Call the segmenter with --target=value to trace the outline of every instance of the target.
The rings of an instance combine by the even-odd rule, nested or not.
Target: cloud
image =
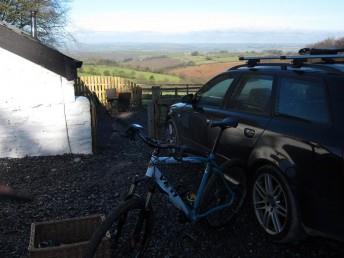
[[[236,13],[222,12],[199,12],[195,13],[185,12],[143,12],[134,11],[130,12],[108,12],[98,13],[94,15],[74,15],[69,31],[83,31],[81,30],[104,32],[123,32],[146,31],[165,33],[183,33],[195,31],[214,30],[243,30],[300,30],[339,30],[339,26],[335,24],[342,24],[333,17],[329,19],[332,23],[320,21],[325,17],[318,17],[307,15],[300,17],[289,13],[287,18],[280,15],[244,15]]]

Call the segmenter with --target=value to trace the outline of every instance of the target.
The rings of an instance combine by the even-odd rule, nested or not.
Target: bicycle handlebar
[[[188,146],[180,146],[172,144],[164,144],[157,140],[148,137],[142,133],[143,126],[136,124],[132,124],[126,132],[126,136],[134,141],[136,133],[148,146],[153,148],[162,149],[174,149],[178,152],[182,153],[188,153],[197,155],[201,156],[205,156],[209,155],[201,151]],[[223,131],[228,128],[233,128],[237,127],[239,122],[238,119],[231,117],[227,117],[222,120],[216,121],[209,120],[207,123],[211,128],[217,127],[221,128],[220,129],[219,133],[215,141],[215,143],[211,152],[215,152]]]
[[[163,143],[158,140],[149,137],[142,133],[142,131],[143,127],[141,125],[137,124],[132,124],[126,132],[125,136],[132,140],[136,140],[135,139],[136,134],[141,140],[149,146],[153,148],[160,149],[172,149],[181,154],[188,153],[197,155],[202,156],[206,156],[206,153],[188,146],[182,145],[178,145],[166,143]]]

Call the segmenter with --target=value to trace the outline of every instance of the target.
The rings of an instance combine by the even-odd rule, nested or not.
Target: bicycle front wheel
[[[147,246],[152,230],[152,210],[146,210],[144,200],[137,198],[132,198],[121,204],[118,208],[113,210],[99,227],[93,234],[87,249],[83,257],[86,258],[91,258],[95,257],[98,247],[108,231],[110,232],[111,238],[112,257],[142,257]]]
[[[212,227],[219,228],[224,226],[229,223],[238,212],[242,206],[246,195],[246,178],[245,171],[241,167],[233,165],[235,166],[226,166],[224,169],[224,175],[217,174],[213,174],[209,180],[204,192],[201,205],[201,211],[206,212],[216,208],[223,205],[230,204],[229,206],[209,214],[206,218],[208,225]]]

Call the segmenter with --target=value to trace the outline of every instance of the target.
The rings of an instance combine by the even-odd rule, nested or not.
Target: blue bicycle
[[[208,121],[209,127],[219,127],[219,132],[210,153],[207,155],[194,148],[165,143],[149,138],[142,133],[143,126],[136,124],[132,124],[126,134],[132,141],[137,136],[154,149],[145,176],[141,178],[134,179],[122,204],[111,212],[93,235],[84,257],[89,258],[96,256],[97,249],[105,235],[110,232],[114,257],[139,257],[143,255],[152,233],[154,219],[151,201],[153,196],[157,189],[168,197],[169,201],[182,213],[186,220],[193,222],[204,219],[212,226],[221,227],[228,223],[242,205],[246,192],[245,180],[242,166],[239,161],[229,160],[219,165],[218,159],[215,154],[223,132],[227,128],[236,127],[238,122],[230,117],[220,121]],[[179,194],[169,183],[163,172],[159,169],[159,165],[173,165],[182,163],[193,164],[203,164],[205,167],[200,184],[196,193]],[[136,192],[137,185],[143,182],[147,184],[147,192],[145,197],[139,196]],[[170,150],[169,155],[164,156],[160,154],[162,150]]]

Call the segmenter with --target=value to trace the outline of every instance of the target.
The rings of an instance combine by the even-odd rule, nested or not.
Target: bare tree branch
[[[328,38],[322,41],[318,42],[314,44],[312,44],[308,47],[321,48],[344,48],[344,37],[336,39],[334,38]]]
[[[0,21],[4,21],[26,31],[30,31],[31,25],[31,11],[37,11],[37,30],[38,38],[43,42],[52,45],[60,45],[68,35],[65,29],[67,22],[68,7],[71,0],[0,0]]]

